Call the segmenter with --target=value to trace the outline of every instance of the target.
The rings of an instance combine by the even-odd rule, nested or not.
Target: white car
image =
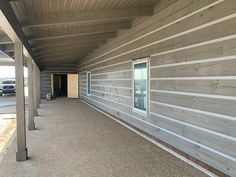
[[[15,94],[16,92],[16,87],[15,80],[11,79],[13,80],[4,80],[0,85],[0,95],[9,94]]]

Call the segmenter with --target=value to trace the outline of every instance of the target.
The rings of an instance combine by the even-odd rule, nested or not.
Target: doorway
[[[67,89],[67,74],[53,74],[52,88],[53,96],[56,97],[66,97],[67,95],[68,90]]]

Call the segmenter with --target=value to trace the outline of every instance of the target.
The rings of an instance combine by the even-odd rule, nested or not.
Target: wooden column
[[[26,137],[25,118],[25,108],[24,89],[24,83],[23,60],[23,47],[22,43],[19,42],[14,44],[15,67],[16,83],[16,109],[17,129],[17,144],[16,161],[22,161],[27,160],[28,156],[26,145]]]
[[[39,68],[38,67],[39,77],[38,81],[39,79],[39,104],[41,104],[41,72]]]
[[[38,67],[37,68],[37,108],[41,107],[40,106],[40,94],[41,96],[40,91],[40,71]]]
[[[34,98],[33,89],[33,67],[32,58],[30,57],[27,58],[28,74],[28,118],[29,122],[28,125],[28,130],[35,130],[34,111],[34,100],[33,96]]]
[[[36,73],[37,71],[37,67],[35,63],[33,65],[33,95],[34,105],[33,103],[34,107],[34,116],[38,116],[37,103],[37,77]]]

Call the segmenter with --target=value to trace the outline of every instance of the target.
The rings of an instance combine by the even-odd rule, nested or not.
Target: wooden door
[[[69,74],[67,75],[68,85],[68,98],[78,98],[78,74]]]
[[[53,97],[54,95],[54,76],[55,75],[51,74],[51,93]]]

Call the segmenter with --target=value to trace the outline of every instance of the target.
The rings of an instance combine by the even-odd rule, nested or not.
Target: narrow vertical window
[[[138,60],[133,62],[133,110],[136,111],[147,114],[148,107],[148,85],[148,59],[146,58],[144,59]]]
[[[91,72],[87,72],[87,95],[90,96],[91,94]]]

